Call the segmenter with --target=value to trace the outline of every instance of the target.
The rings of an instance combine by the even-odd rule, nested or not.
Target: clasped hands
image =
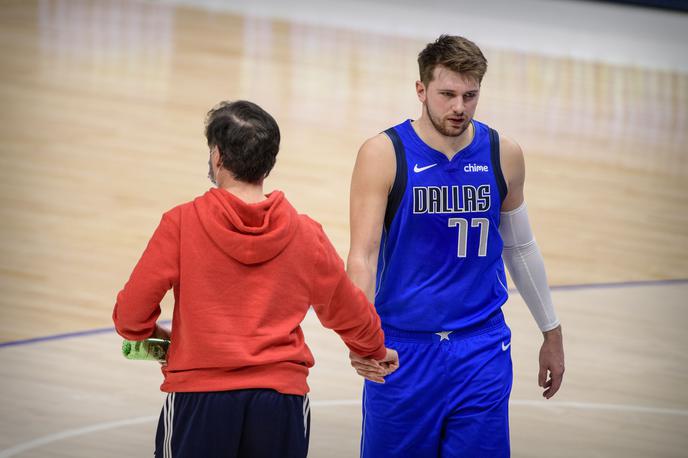
[[[349,353],[351,364],[359,375],[370,381],[383,384],[385,383],[384,377],[390,374],[399,368],[399,357],[395,350],[387,348],[385,358],[381,360],[377,360],[362,357],[352,352]]]

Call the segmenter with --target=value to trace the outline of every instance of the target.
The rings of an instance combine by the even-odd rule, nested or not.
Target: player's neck
[[[246,203],[255,203],[260,202],[266,199],[263,189],[263,183],[262,179],[259,183],[248,183],[237,180],[228,174],[222,174],[217,178],[217,187],[228,191]]]
[[[412,123],[414,129],[423,142],[432,148],[443,153],[450,159],[472,142],[474,134],[474,127],[471,121],[468,126],[462,134],[458,136],[448,136],[444,135],[437,130],[427,116],[423,113],[420,118]]]

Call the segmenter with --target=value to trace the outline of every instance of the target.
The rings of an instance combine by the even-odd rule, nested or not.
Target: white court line
[[[86,427],[67,430],[45,436],[26,442],[17,445],[7,449],[0,451],[0,458],[12,457],[22,452],[36,448],[54,442],[69,438],[87,434],[99,431],[114,429],[125,426],[151,422],[156,420],[159,416],[145,416],[116,421],[102,423]]]
[[[559,408],[570,408],[575,409],[620,412],[629,412],[645,414],[655,414],[688,417],[688,409],[672,409],[620,404],[587,403],[583,402],[556,402],[540,400],[511,400],[510,405],[552,409]],[[20,453],[29,450],[54,442],[95,432],[155,421],[159,416],[152,416],[138,417],[116,421],[102,423],[86,427],[68,430],[34,439],[14,446],[10,448],[0,451],[0,458],[7,458],[15,456]],[[312,401],[311,405],[316,407],[347,406],[360,406],[360,399],[352,400],[334,400]]]
[[[688,417],[688,410],[684,409],[676,409],[660,408],[648,406],[643,406],[619,404],[590,403],[580,402],[556,402],[541,400],[537,401],[533,400],[511,400],[510,404],[516,406],[521,406],[545,408],[553,409],[558,408],[568,408],[584,410],[610,411],[617,412],[628,412],[654,414],[677,416],[684,416]]]

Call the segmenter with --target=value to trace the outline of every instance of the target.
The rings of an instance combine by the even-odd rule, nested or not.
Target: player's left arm
[[[539,355],[538,385],[544,388],[543,396],[549,400],[559,389],[563,380],[564,366],[563,338],[560,322],[555,313],[549,288],[543,259],[531,229],[524,198],[525,164],[522,150],[516,142],[506,137],[500,137],[500,159],[508,191],[502,204],[499,230],[504,242],[503,258],[513,281],[530,310],[544,336],[544,340]]]

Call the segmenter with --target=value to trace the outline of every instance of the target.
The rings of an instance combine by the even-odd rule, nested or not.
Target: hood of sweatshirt
[[[265,262],[273,258],[283,251],[296,233],[298,222],[297,212],[286,199],[282,191],[274,191],[266,196],[266,200],[256,203],[246,203],[225,189],[212,188],[202,196],[195,199],[193,204],[205,232],[222,252],[239,262],[247,265]]]

